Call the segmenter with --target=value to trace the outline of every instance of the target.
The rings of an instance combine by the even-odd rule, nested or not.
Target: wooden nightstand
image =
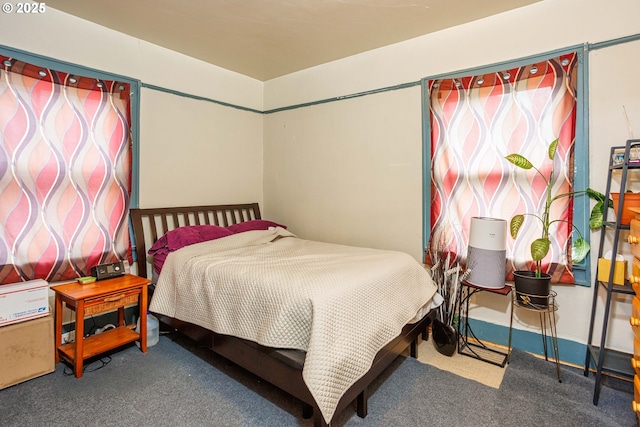
[[[50,287],[55,293],[55,362],[58,363],[62,357],[73,365],[76,378],[82,377],[84,360],[139,339],[141,352],[147,352],[147,286],[151,280],[133,275],[128,274],[121,277],[99,281],[94,283],[82,285],[74,282]],[[106,331],[100,334],[84,338],[84,316],[89,316],[116,309],[118,313],[117,327]],[[62,345],[62,315],[63,303],[76,313],[75,330],[76,341]],[[138,304],[140,316],[140,333],[135,332],[135,324],[127,325],[124,318],[124,307],[136,303]]]

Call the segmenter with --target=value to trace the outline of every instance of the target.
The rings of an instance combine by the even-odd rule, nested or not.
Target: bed
[[[408,255],[395,252],[328,244],[300,239],[282,225],[263,220],[257,203],[145,209],[131,209],[131,220],[139,276],[153,278],[155,284],[149,308],[162,322],[186,335],[301,401],[305,419],[313,416],[315,426],[329,426],[332,418],[355,401],[359,417],[366,417],[368,385],[402,353],[416,357],[420,339],[428,339],[428,329],[434,317],[435,287],[419,264],[392,275],[394,287],[384,284],[383,257],[395,258],[392,263],[404,265]],[[204,242],[187,242],[178,250],[162,254],[162,273],[157,277],[158,260],[148,257],[149,248],[166,247],[167,235],[197,228],[224,232]],[[411,303],[392,304],[399,309],[386,308],[362,322],[363,313],[372,308],[351,308],[352,302],[374,298],[384,302],[405,292]],[[326,283],[307,285],[309,270],[319,271]],[[377,286],[369,298],[357,289],[361,280],[365,286]],[[351,270],[360,260],[367,262],[365,269]],[[332,286],[336,280],[349,281],[349,286]],[[304,285],[296,276],[302,264]],[[240,295],[249,283],[250,297]],[[268,287],[268,292],[253,286],[259,278],[258,286]],[[343,265],[352,255],[357,260]],[[265,256],[269,261],[266,267],[262,263]],[[222,228],[234,231],[228,235]]]

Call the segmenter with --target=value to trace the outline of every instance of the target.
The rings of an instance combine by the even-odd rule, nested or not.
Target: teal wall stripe
[[[421,81],[415,81],[382,88],[330,98],[304,103],[281,107],[263,111],[220,101],[210,98],[199,96],[154,85],[142,83],[142,87],[174,95],[179,96],[215,103],[219,105],[242,110],[259,114],[270,114],[289,110],[302,108],[338,101],[391,91],[403,89],[420,85]]]
[[[260,114],[269,114],[317,105],[375,94],[403,89],[420,85],[421,81],[417,81],[367,91],[325,99],[299,104],[263,111],[236,105],[209,98],[194,95],[187,93],[169,89],[154,85],[142,83],[142,87],[171,94],[214,103],[224,106]]]
[[[422,80],[351,94],[283,107],[263,111],[209,98],[174,90],[151,84],[144,83],[132,78],[111,73],[107,73],[87,67],[57,60],[6,46],[0,44],[0,52],[11,57],[45,67],[54,68],[61,71],[80,74],[90,77],[125,81],[131,83],[138,82],[138,86],[178,96],[186,97],[213,103],[223,106],[261,114],[270,114],[282,111],[300,108],[375,94],[383,92],[403,89],[422,84]],[[534,58],[540,58],[539,54],[514,61],[507,61],[485,66],[466,69],[450,73],[428,76],[427,79],[436,79],[446,77],[453,78],[481,72],[491,72],[500,70],[506,65],[516,66],[526,64]],[[592,44],[577,45],[553,51],[546,54],[552,56],[574,50],[579,50],[581,46],[585,46],[588,51],[600,49],[616,45],[640,40],[640,33],[629,36]]]
[[[390,91],[398,90],[420,85],[421,81],[417,81],[376,89],[357,93],[331,98],[300,104],[293,105],[285,107],[281,107],[265,111],[264,114],[270,114],[288,110],[296,109],[332,102],[355,98]]]
[[[633,42],[640,40],[640,34],[631,35],[623,37],[602,42],[587,45],[589,50],[596,50],[613,46],[626,43]]]
[[[0,44],[0,52],[11,57],[47,67],[55,68],[61,71],[85,75],[89,77],[102,78],[111,80],[115,79],[130,82],[137,81],[139,86],[179,96],[187,97],[260,114],[269,114],[292,109],[300,108],[358,97],[420,85],[422,80],[341,96],[310,102],[292,105],[263,111],[217,100],[170,89],[155,85],[144,83],[132,78],[111,73],[107,73],[87,67],[57,60],[40,55],[27,52]],[[446,77],[458,77],[476,73],[480,70],[486,72],[497,71],[503,68],[506,64],[517,65],[521,60],[521,65],[530,62],[532,58],[537,58],[541,55],[528,56],[517,61],[508,61],[497,63],[487,66],[466,69],[450,73],[428,76],[427,79],[436,79]],[[586,46],[587,51],[600,49],[616,45],[640,40],[640,34],[637,34],[592,44],[577,45],[546,53],[551,56],[574,50],[579,50],[581,46]]]
[[[223,106],[237,109],[254,113],[263,114],[263,111],[258,110],[233,104],[205,97],[195,95],[158,86],[150,84],[142,83],[142,87],[145,88],[187,98],[214,103]]]

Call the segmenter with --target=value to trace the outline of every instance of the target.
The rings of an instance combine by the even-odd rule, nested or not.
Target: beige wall
[[[409,253],[418,259],[422,257],[422,198],[422,164],[420,90],[419,86],[401,90],[271,114],[265,119],[265,169],[264,188],[265,210],[270,217],[288,225],[293,232],[305,238],[347,244],[400,250]]]
[[[174,95],[145,88],[142,92],[140,127],[140,170],[141,184],[139,202],[141,207],[180,206],[235,203],[262,202],[263,149],[262,145],[263,115],[223,106],[208,102]]]

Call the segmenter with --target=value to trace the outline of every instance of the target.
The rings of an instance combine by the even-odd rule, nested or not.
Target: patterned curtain
[[[10,283],[40,278],[51,282],[72,279],[90,274],[90,268],[98,264],[126,259],[129,248],[128,218],[131,175],[130,88],[126,83],[93,79],[59,72],[0,56],[0,284]]]
[[[521,153],[547,176],[551,167],[547,152],[550,143],[559,137],[554,194],[571,192],[573,179],[573,153],[576,117],[577,55],[573,53],[526,66],[483,75],[430,81],[431,139],[431,232],[428,253],[436,249],[454,252],[465,262],[471,217],[489,217],[510,220],[515,213],[539,213],[543,204],[544,180],[533,170],[526,172],[511,165],[504,157],[512,153]],[[574,283],[571,262],[571,228],[565,223],[557,223],[558,227],[552,227],[553,245],[543,267],[555,283]],[[507,257],[506,280],[513,280],[513,270],[532,270],[530,243],[542,233],[534,217],[527,216],[516,242],[507,235]],[[554,203],[552,217],[572,222],[573,198],[564,198]]]

